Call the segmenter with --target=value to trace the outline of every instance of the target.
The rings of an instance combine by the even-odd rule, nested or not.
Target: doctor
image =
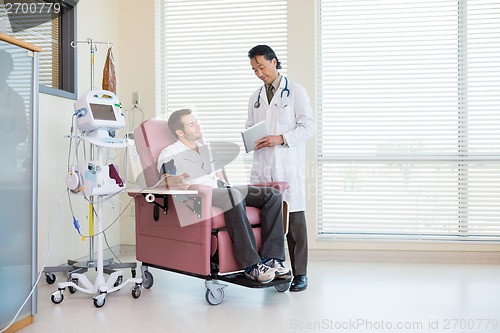
[[[304,291],[308,286],[307,273],[308,250],[305,211],[306,200],[305,181],[305,142],[315,133],[315,125],[309,100],[305,88],[281,75],[278,71],[281,67],[275,52],[268,45],[257,45],[248,52],[251,66],[257,77],[265,84],[255,91],[250,98],[248,105],[248,117],[246,123],[246,129],[260,122],[265,121],[269,135],[257,141],[254,153],[251,174],[251,182],[282,181],[288,182],[289,188],[283,195],[290,207],[289,228],[287,239],[292,269],[294,277],[289,291]]]

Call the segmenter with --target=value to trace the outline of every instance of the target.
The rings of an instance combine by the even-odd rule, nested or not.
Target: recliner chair
[[[134,139],[143,170],[144,179],[148,187],[157,185],[156,189],[129,191],[129,195],[135,196],[136,230],[136,258],[143,263],[141,269],[143,280],[143,286],[148,290],[153,284],[153,277],[147,267],[153,267],[202,278],[206,280],[206,301],[214,306],[223,300],[225,285],[218,280],[251,287],[264,287],[273,286],[280,292],[288,290],[290,279],[277,279],[265,285],[249,280],[245,277],[234,256],[232,242],[225,227],[224,215],[221,209],[211,206],[212,198],[212,188],[201,185],[192,185],[188,191],[173,191],[166,189],[163,184],[158,185],[160,177],[157,167],[157,159],[162,149],[175,142],[176,138],[172,135],[165,120],[150,119],[145,121],[134,130]],[[261,244],[261,232],[259,224],[259,209],[247,206],[247,214],[253,228],[258,250]],[[271,186],[283,191],[287,188],[287,184],[282,182],[260,184]],[[286,218],[287,206],[284,201],[284,213]],[[284,219],[286,231],[287,218]]]

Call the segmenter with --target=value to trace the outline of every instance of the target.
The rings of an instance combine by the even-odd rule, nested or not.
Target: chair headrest
[[[168,124],[166,120],[151,119],[145,121],[134,129],[134,138],[137,150],[144,172],[144,176],[147,186],[152,186],[158,182],[159,178],[159,174],[157,168],[157,162],[159,155],[163,149],[176,141],[175,137],[168,128]]]

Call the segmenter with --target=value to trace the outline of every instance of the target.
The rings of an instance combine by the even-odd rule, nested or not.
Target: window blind
[[[231,182],[236,183],[248,183],[250,155],[244,153],[240,132],[244,129],[247,112],[248,97],[263,83],[253,74],[247,54],[252,47],[259,44],[266,44],[272,47],[283,64],[282,74],[286,74],[287,54],[287,0],[266,1],[262,0],[249,1],[241,0],[160,0],[159,5],[159,27],[158,31],[159,59],[158,85],[159,107],[157,114],[167,118],[175,109],[190,108],[195,112],[207,142],[230,142],[240,146],[240,156],[226,168]]]
[[[363,239],[385,239],[479,241],[500,241],[500,2],[484,0],[435,0],[431,1],[397,0],[320,0],[319,66],[318,193],[318,233],[320,238]]]
[[[25,25],[31,27],[28,29],[24,29],[14,32],[6,12],[5,4],[0,3],[0,23],[1,21],[0,30],[8,35],[39,47],[43,50],[40,54],[39,67],[39,80],[40,84],[55,88],[59,88],[59,75],[58,71],[59,57],[59,38],[60,16],[54,13],[36,12],[36,14],[22,16],[12,20],[12,24]],[[41,8],[39,4],[38,11]]]

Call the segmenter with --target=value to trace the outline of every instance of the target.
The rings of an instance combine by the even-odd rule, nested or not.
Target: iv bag
[[[110,91],[116,94],[116,79],[114,61],[111,46],[108,50],[106,59],[104,67],[102,83],[102,89]]]

